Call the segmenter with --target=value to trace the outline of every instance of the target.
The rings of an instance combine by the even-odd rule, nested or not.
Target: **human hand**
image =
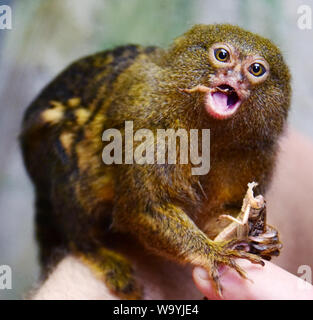
[[[223,287],[223,297],[219,297],[216,292],[212,282],[209,278],[207,273],[203,268],[197,267],[193,269],[193,278],[196,285],[201,292],[210,300],[293,300],[302,299],[309,300],[313,299],[313,286],[299,278],[270,262],[266,262],[264,267],[258,265],[252,264],[247,261],[240,260],[236,262],[245,270],[250,281],[242,278],[234,271],[226,267],[221,272],[220,280]]]

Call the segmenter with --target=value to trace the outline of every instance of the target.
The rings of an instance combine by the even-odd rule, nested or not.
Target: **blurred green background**
[[[130,43],[165,46],[195,23],[208,23],[224,22],[236,24],[274,40],[281,48],[291,69],[293,77],[293,109],[290,119],[290,124],[313,139],[313,30],[300,30],[297,26],[297,9],[304,1],[298,0],[225,0],[221,1],[203,0],[43,0],[26,0],[0,1],[0,5],[7,4],[13,8],[13,30],[0,30],[0,202],[0,265],[7,264],[11,266],[13,273],[13,290],[0,290],[0,299],[20,299],[31,287],[37,278],[39,269],[37,261],[36,245],[33,236],[33,196],[32,187],[23,168],[17,140],[23,113],[29,103],[48,82],[69,63],[79,57],[121,44]],[[313,7],[313,0],[308,0],[304,3]]]

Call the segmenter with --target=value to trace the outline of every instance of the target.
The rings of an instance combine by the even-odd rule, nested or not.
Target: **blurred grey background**
[[[220,1],[202,0],[25,0],[5,1],[0,0],[0,5],[7,4],[12,7],[13,17],[13,30],[0,30],[0,198],[0,265],[6,264],[11,266],[13,273],[13,290],[0,290],[0,299],[20,299],[31,287],[37,279],[39,269],[37,261],[36,245],[33,236],[33,193],[31,185],[24,170],[17,142],[23,112],[31,101],[52,78],[73,60],[85,55],[121,44],[130,43],[166,46],[176,37],[196,23],[207,23],[224,22],[236,24],[274,40],[281,48],[290,67],[293,77],[293,108],[290,119],[290,124],[313,140],[313,30],[300,30],[297,25],[299,5],[306,4],[313,8],[313,0],[226,0]]]

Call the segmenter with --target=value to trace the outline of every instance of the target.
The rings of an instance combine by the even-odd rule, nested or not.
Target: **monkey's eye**
[[[214,50],[214,54],[216,59],[221,62],[228,62],[229,58],[229,53],[226,49],[222,48],[218,48]]]
[[[262,64],[258,63],[254,63],[248,68],[250,69],[248,69],[251,74],[257,77],[259,77],[263,75],[266,71],[265,67]]]

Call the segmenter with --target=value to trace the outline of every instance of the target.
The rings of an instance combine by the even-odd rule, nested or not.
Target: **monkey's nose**
[[[234,81],[243,82],[243,76],[241,72],[242,71],[238,71],[231,69],[228,70],[226,75],[229,77],[231,77]]]
[[[237,72],[235,76],[237,79],[237,81],[242,82],[243,82],[243,76],[241,72]]]

